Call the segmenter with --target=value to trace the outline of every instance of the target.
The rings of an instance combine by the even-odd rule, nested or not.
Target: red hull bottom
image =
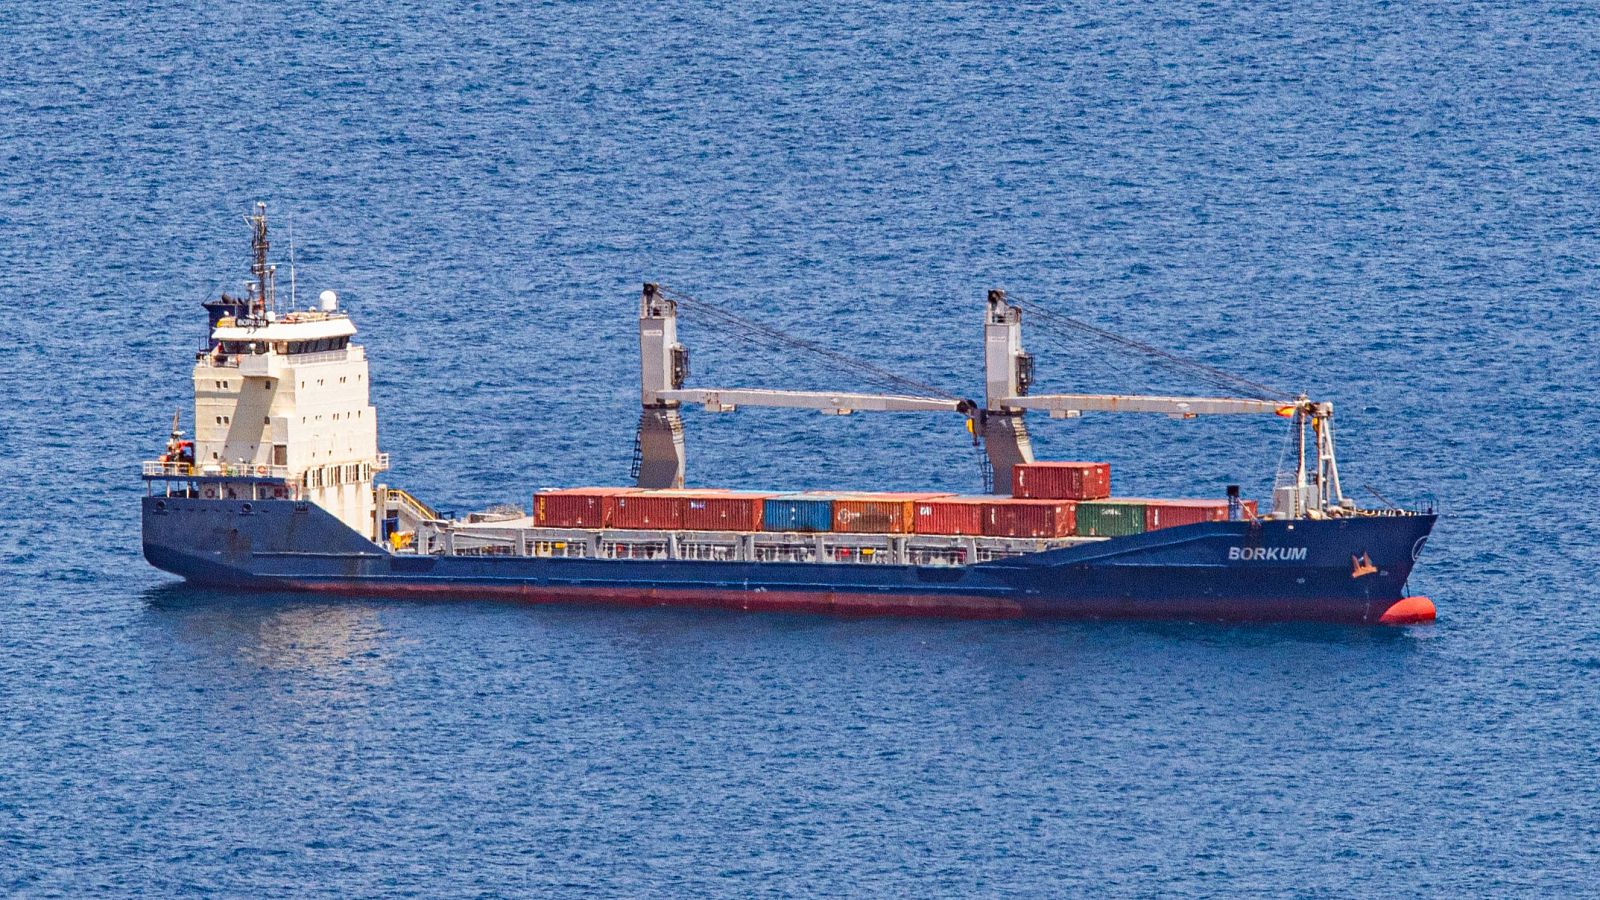
[[[821,592],[749,590],[675,590],[640,587],[545,587],[529,584],[433,584],[399,581],[283,581],[281,587],[320,593],[436,599],[503,599],[545,604],[579,604],[639,608],[660,606],[759,612],[778,612],[851,617],[949,618],[986,620],[1031,618],[1253,621],[1315,621],[1403,625],[1434,621],[1434,605],[1424,597],[1406,597],[1384,608],[1370,609],[1350,601],[1323,603],[1305,600],[1228,604],[1211,600],[1203,602],[1163,601],[1116,601],[1026,605],[1006,598],[936,594]]]

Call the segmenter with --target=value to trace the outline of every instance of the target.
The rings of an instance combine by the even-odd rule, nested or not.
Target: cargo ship
[[[306,307],[279,309],[264,205],[251,215],[253,261],[246,295],[208,299],[205,338],[194,359],[193,439],[175,416],[164,454],[143,464],[142,547],[147,561],[194,584],[226,589],[783,611],[843,615],[1289,621],[1401,624],[1432,621],[1434,605],[1407,590],[1408,578],[1437,518],[1432,509],[1362,508],[1342,494],[1334,451],[1332,403],[1296,396],[1198,397],[1032,393],[1034,360],[1022,347],[1023,307],[999,290],[983,300],[985,394],[982,403],[929,389],[883,394],[689,387],[688,352],[678,338],[679,308],[699,309],[908,389],[918,384],[651,283],[639,295],[641,405],[630,484],[538,489],[529,508],[503,507],[463,516],[445,515],[385,479],[390,457],[380,451],[365,348],[353,342],[356,326],[331,290]],[[746,405],[809,409],[835,414],[877,411],[961,415],[985,462],[984,494],[754,491],[686,487],[685,409],[729,412]],[[1035,460],[1025,418],[1031,411],[1067,418],[1093,413],[1281,416],[1292,448],[1265,510],[1230,486],[1198,500],[1115,497],[1109,464]],[[1029,304],[1029,315],[1047,320],[1054,314]]]

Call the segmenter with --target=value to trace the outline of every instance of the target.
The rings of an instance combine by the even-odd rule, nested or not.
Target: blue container
[[[811,495],[791,494],[768,498],[764,501],[763,514],[763,530],[774,532],[826,532],[832,530],[833,512],[833,500]]]

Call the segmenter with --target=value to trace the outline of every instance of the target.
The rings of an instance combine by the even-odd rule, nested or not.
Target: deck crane
[[[1313,401],[1303,394],[1291,399],[1272,399],[1099,394],[1028,394],[1033,380],[1033,358],[1021,347],[1022,306],[1009,302],[1003,290],[989,290],[985,322],[986,402],[977,419],[991,462],[997,472],[1009,472],[1011,464],[1033,460],[1024,418],[1028,410],[1046,411],[1054,418],[1075,418],[1086,412],[1134,412],[1163,414],[1179,419],[1222,414],[1270,414],[1292,419],[1298,459],[1292,483],[1275,487],[1273,511],[1289,518],[1316,517],[1353,511],[1354,504],[1342,496],[1333,441],[1333,403]],[[1308,468],[1308,427],[1314,436],[1309,446],[1313,460]],[[1005,491],[1004,479],[996,479],[995,492]],[[1042,319],[1058,318],[1044,312]]]
[[[678,300],[666,295],[658,284],[646,283],[642,289],[639,319],[642,412],[639,425],[637,485],[642,488],[680,488],[684,485],[686,458],[680,409],[683,403],[697,404],[712,412],[727,412],[743,406],[815,409],[827,414],[842,415],[858,411],[891,412],[949,412],[971,417],[978,411],[976,402],[952,396],[929,396],[778,390],[755,388],[684,388],[688,373],[688,351],[677,339]],[[909,380],[895,379],[909,385]]]
[[[1188,420],[1202,415],[1270,414],[1293,419],[1297,461],[1291,482],[1274,487],[1273,513],[1293,518],[1339,514],[1355,508],[1341,493],[1333,442],[1333,405],[1305,397],[1191,397],[1124,394],[1029,394],[1034,378],[1034,358],[1023,349],[1021,335],[1023,308],[999,289],[987,292],[985,320],[985,401],[984,406],[922,386],[834,352],[785,337],[787,341],[868,370],[895,383],[924,388],[928,395],[801,391],[755,388],[687,388],[688,351],[677,339],[678,299],[667,294],[657,283],[645,283],[641,295],[639,320],[641,360],[641,415],[638,433],[638,487],[675,488],[683,486],[687,460],[680,409],[686,402],[719,413],[745,406],[812,409],[839,416],[857,411],[951,412],[966,416],[974,436],[981,441],[995,477],[991,489],[998,494],[1009,493],[1011,467],[1035,460],[1025,420],[1027,411],[1046,411],[1054,418],[1076,418],[1086,412],[1141,412]],[[1261,394],[1279,394],[1274,390],[1043,310],[1031,310],[1044,323],[1086,327],[1093,333],[1190,368],[1225,384],[1237,384]],[[754,326],[737,316],[699,304],[741,325]]]

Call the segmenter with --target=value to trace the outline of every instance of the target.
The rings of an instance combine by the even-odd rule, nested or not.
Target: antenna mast
[[[256,215],[247,218],[253,229],[252,246],[254,257],[252,272],[256,279],[252,312],[257,315],[262,315],[269,309],[275,310],[275,268],[267,264],[267,253],[269,246],[265,203],[259,201],[256,205]]]
[[[291,260],[291,310],[297,309],[296,298],[296,279],[295,256],[295,246],[293,236],[293,224],[291,215],[288,221],[288,232]]]

